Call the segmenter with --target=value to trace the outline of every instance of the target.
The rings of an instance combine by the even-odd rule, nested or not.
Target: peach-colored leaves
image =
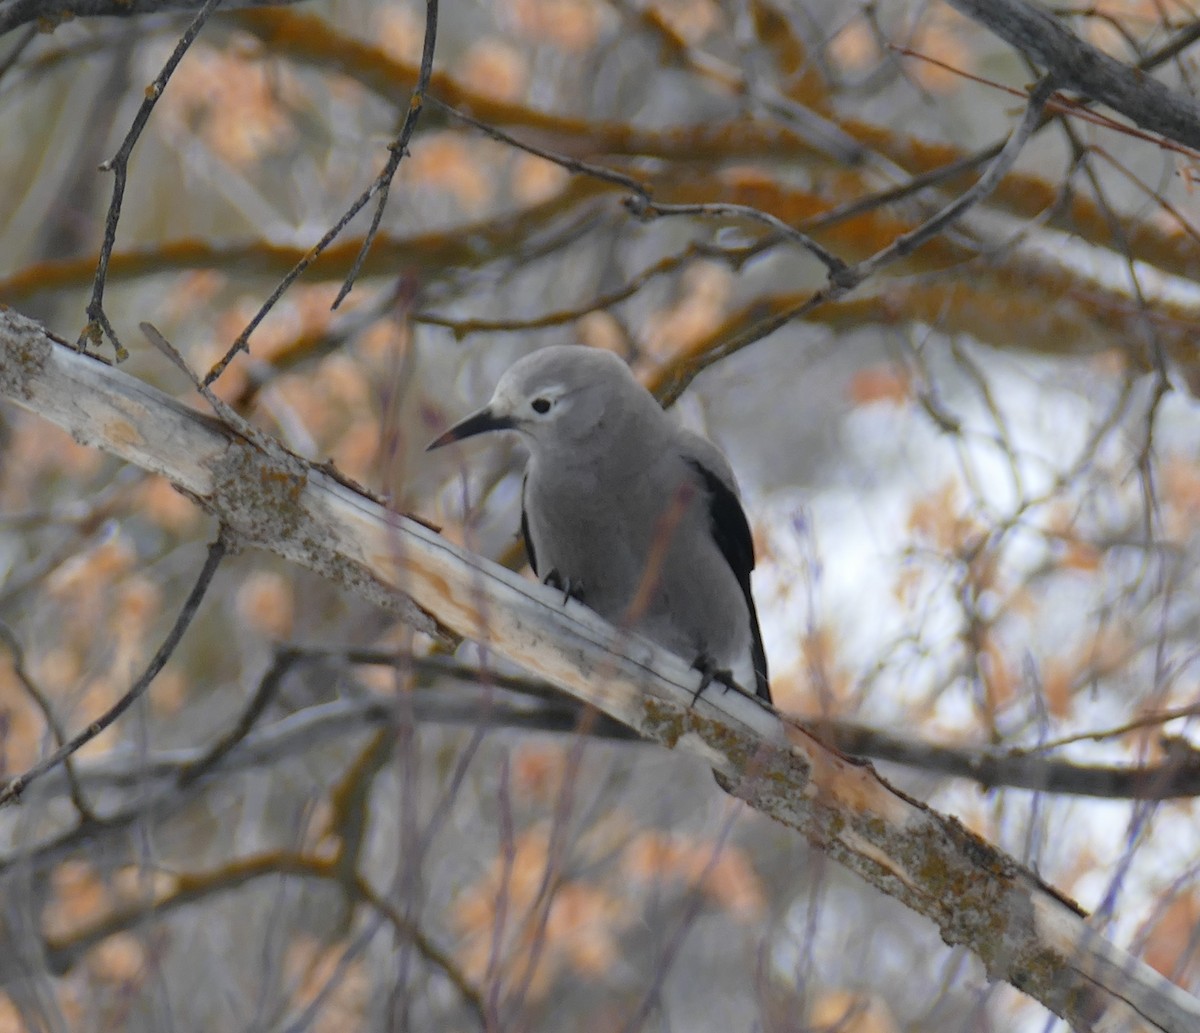
[[[536,964],[529,991],[537,999],[550,991],[556,979],[568,971],[593,979],[610,972],[621,957],[620,936],[642,920],[648,900],[660,897],[665,887],[699,891],[715,907],[747,925],[760,921],[766,909],[765,891],[746,854],[735,846],[647,829],[625,838],[615,865],[607,864],[587,878],[572,876],[568,864],[546,885],[551,843],[547,825],[541,822],[515,837],[510,854],[493,860],[480,879],[460,894],[451,911],[451,922],[462,936],[457,953],[469,978],[482,982],[490,970],[509,987],[526,978],[529,964]],[[550,758],[531,753],[520,762],[518,786],[554,781],[559,767]],[[602,835],[608,843],[620,823],[606,830],[603,823],[588,836]],[[503,923],[502,935],[496,939],[496,923]],[[499,962],[492,956],[497,942],[500,946]]]
[[[159,112],[165,126],[176,132],[197,133],[213,151],[234,166],[248,165],[288,146],[295,139],[295,122],[289,107],[302,99],[299,87],[286,69],[228,51],[219,52],[201,44],[193,47],[186,61],[180,65],[160,103]]]

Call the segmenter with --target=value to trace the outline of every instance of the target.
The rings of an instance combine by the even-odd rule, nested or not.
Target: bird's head
[[[501,376],[489,404],[449,429],[428,446],[429,450],[492,430],[515,430],[522,434],[536,451],[554,451],[560,448],[576,448],[582,441],[601,437],[647,401],[654,402],[633,377],[627,365],[613,353],[581,346],[550,346],[520,359]]]

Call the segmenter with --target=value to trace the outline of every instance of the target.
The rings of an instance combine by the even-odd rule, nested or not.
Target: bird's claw
[[[563,592],[562,606],[570,600],[583,601],[583,595],[582,584],[561,576],[557,569],[551,569],[543,579],[543,583],[550,587],[555,588]]]
[[[721,684],[726,692],[731,688],[744,692],[734,679],[731,670],[717,667],[710,657],[702,653],[693,661],[692,668],[700,672],[702,677],[700,683],[693,696],[692,705],[697,703],[706,689],[714,682]]]

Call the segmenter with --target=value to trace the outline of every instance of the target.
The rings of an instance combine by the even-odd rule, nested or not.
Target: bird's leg
[[[731,670],[717,667],[715,661],[705,653],[700,653],[692,663],[692,669],[699,671],[702,675],[700,684],[693,696],[692,706],[696,704],[706,689],[714,682],[721,684],[725,692],[732,688],[738,691],[745,692],[734,679]]]
[[[573,582],[568,578],[563,578],[555,567],[549,571],[543,580],[546,585],[563,591],[563,606],[572,599],[583,603],[583,591],[582,584],[578,582]]]

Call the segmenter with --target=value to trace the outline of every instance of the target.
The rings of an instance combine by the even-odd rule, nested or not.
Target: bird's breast
[[[621,617],[644,586],[647,571],[659,565],[673,550],[674,538],[682,526],[696,519],[697,491],[693,481],[652,468],[640,471],[557,470],[550,476],[532,466],[525,486],[525,512],[542,574],[556,569],[560,576],[582,586],[582,596],[590,606],[613,621]],[[662,607],[666,601],[643,598],[643,605]]]

